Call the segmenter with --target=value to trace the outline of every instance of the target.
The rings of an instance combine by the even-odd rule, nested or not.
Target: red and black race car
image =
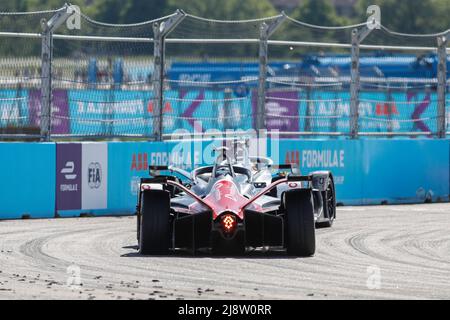
[[[330,227],[336,217],[336,202],[333,175],[328,171],[315,172],[305,176],[297,174],[292,166],[275,166],[269,158],[257,157],[250,157],[247,150],[243,148],[243,155],[239,156],[237,151],[231,158],[227,148],[222,147],[216,150],[219,154],[214,165],[199,167],[190,173],[174,167],[160,166],[150,166],[151,178],[141,178],[137,208],[137,235],[140,253],[146,255],[163,255],[178,249],[188,250],[194,253],[200,250],[208,250],[220,254],[239,254],[253,248],[286,249],[288,255],[299,256],[312,256],[315,252],[315,227]],[[160,171],[166,171],[171,174],[159,175]],[[287,174],[282,170],[290,170]]]

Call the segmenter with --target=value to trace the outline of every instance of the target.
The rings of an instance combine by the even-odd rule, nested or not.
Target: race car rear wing
[[[296,175],[290,174],[285,178],[275,181],[261,191],[251,198],[240,207],[240,210],[243,210],[262,196],[266,194],[277,186],[284,183],[297,182],[310,182],[314,183],[316,177],[312,175],[306,176]],[[170,177],[164,176],[159,176],[152,178],[142,178],[141,181],[143,183],[157,183],[169,185],[178,188],[195,199],[198,202],[204,205],[209,209],[214,210],[211,206],[201,198],[194,193],[189,189],[180,183],[176,181],[170,180]]]
[[[169,185],[177,188],[180,190],[184,191],[184,192],[192,197],[198,202],[206,206],[208,209],[213,210],[213,208],[201,198],[194,193],[189,189],[182,184],[176,181],[170,179],[172,178],[168,176],[156,176],[158,177],[148,178],[141,178],[141,183],[156,183],[164,185]]]

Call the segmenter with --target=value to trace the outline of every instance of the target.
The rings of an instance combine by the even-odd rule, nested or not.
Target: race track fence
[[[355,138],[362,136],[425,136],[443,138],[450,133],[450,114],[448,38],[450,30],[434,34],[403,34],[390,30],[373,18],[357,25],[334,27],[316,26],[296,20],[283,13],[272,17],[249,20],[217,20],[198,17],[179,10],[169,16],[133,24],[110,24],[97,21],[84,14],[78,6],[67,5],[57,10],[17,13],[0,13],[0,65],[0,140],[111,139],[115,138],[156,140],[177,139],[187,135],[200,136],[209,130],[238,132],[267,130],[269,134],[283,137],[344,136]],[[416,68],[416,75],[392,76],[385,70],[394,59],[402,59]],[[236,78],[226,78],[230,72],[235,72]],[[312,50],[319,50],[317,55],[311,57]],[[220,75],[215,78],[211,77],[212,72]],[[436,73],[430,72],[435,64]],[[378,62],[371,62],[378,55]]]

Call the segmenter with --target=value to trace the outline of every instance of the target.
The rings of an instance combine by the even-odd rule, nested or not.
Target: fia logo
[[[102,178],[102,171],[100,163],[96,162],[93,162],[89,164],[88,169],[88,184],[91,189],[97,189],[101,186]]]

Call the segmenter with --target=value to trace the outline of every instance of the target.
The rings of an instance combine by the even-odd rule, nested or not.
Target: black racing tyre
[[[314,255],[315,251],[315,226],[313,205],[312,192],[310,189],[297,189],[284,192],[284,205],[286,212],[286,245],[288,255],[305,257]]]
[[[333,223],[336,218],[336,204],[335,187],[334,182],[331,175],[328,184],[326,191],[322,191],[323,207],[323,215],[327,220],[323,222],[317,223],[317,228],[323,228],[332,227]]]
[[[140,212],[137,212],[136,216],[137,220],[136,218],[137,222],[137,239],[139,243],[140,240],[140,227],[141,217],[139,213]]]
[[[170,233],[169,227],[170,211],[170,194],[168,191],[160,190],[142,191],[141,198],[141,206],[140,210],[141,214],[140,228],[139,251],[141,254],[148,255],[163,255],[168,253]]]

